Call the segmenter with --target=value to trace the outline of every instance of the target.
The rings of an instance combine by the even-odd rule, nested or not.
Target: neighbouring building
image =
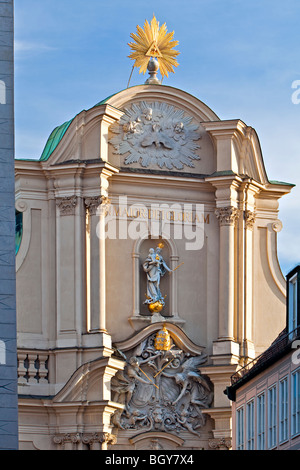
[[[0,450],[8,449],[13,450],[18,449],[18,403],[17,386],[16,299],[15,248],[15,188],[14,165],[14,39],[14,25],[13,0],[0,1],[0,29],[1,33],[0,50]]]
[[[233,375],[231,381],[231,385],[227,388],[226,393],[233,403],[233,450],[300,450],[300,328],[299,307],[300,267],[298,266],[287,275],[287,319],[286,326],[267,350]]]

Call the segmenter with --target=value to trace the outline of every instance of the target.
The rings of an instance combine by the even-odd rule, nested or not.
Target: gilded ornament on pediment
[[[157,332],[154,343],[155,347],[156,350],[169,351],[171,347],[171,338],[169,333],[165,326],[163,326],[163,328]]]

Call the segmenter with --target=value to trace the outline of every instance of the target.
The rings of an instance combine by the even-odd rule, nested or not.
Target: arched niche
[[[177,303],[177,270],[175,270],[179,263],[179,257],[177,247],[174,241],[163,232],[159,238],[151,238],[150,232],[146,231],[135,243],[132,255],[133,261],[133,314],[130,320],[132,324],[139,327],[150,322],[165,320],[180,324],[185,322],[179,318]],[[169,268],[174,272],[166,273],[161,280],[161,293],[166,296],[165,300],[166,304],[162,312],[152,315],[145,304],[147,288],[147,277],[143,268],[143,264],[148,255],[150,248],[155,248],[161,243],[163,244],[162,255]]]

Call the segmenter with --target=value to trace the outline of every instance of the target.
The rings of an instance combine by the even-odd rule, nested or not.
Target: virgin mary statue
[[[160,280],[162,276],[164,276],[167,271],[172,273],[172,270],[168,267],[161,254],[161,248],[157,246],[156,250],[150,248],[148,256],[143,264],[143,268],[147,275],[147,298],[144,304],[152,304],[158,302],[164,305],[164,300],[160,290]]]

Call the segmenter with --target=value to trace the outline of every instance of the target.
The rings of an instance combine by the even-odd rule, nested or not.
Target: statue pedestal
[[[169,323],[177,325],[181,328],[186,322],[182,319],[178,317],[173,316],[173,317],[168,316],[164,317],[165,316],[160,315],[160,313],[155,313],[155,314],[147,316],[140,315],[129,317],[129,321],[131,325],[134,329],[135,331],[139,331],[140,329],[152,324],[160,322],[163,323]]]
[[[166,321],[165,317],[162,316],[159,312],[155,312],[152,316],[151,319],[151,323],[162,322]]]

